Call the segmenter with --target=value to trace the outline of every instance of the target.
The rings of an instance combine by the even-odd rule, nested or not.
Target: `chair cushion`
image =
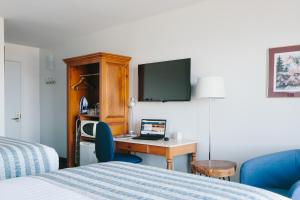
[[[140,157],[133,155],[129,154],[117,153],[114,155],[114,161],[130,162],[131,163],[138,163],[142,162],[142,159]]]
[[[263,189],[276,193],[286,197],[289,197],[289,190],[278,188],[263,188]]]

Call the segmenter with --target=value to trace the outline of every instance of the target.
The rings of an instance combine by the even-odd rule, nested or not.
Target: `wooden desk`
[[[116,151],[124,151],[142,153],[162,156],[165,157],[167,164],[167,169],[172,170],[173,168],[173,158],[180,155],[191,154],[192,158],[192,161],[195,161],[196,157],[197,145],[198,141],[194,140],[188,140],[184,139],[180,141],[173,140],[171,139],[168,141],[160,140],[156,141],[150,140],[134,140],[128,137],[115,137],[114,139],[116,146],[115,144]]]

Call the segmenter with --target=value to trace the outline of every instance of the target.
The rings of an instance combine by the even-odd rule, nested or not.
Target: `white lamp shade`
[[[196,98],[200,99],[201,98],[225,98],[225,92],[224,81],[222,77],[212,76],[214,77],[207,77],[201,78],[198,82],[196,89]]]

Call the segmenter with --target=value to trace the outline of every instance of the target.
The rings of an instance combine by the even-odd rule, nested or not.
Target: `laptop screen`
[[[150,135],[163,136],[165,135],[166,125],[166,120],[158,120],[146,119],[142,119],[141,126],[141,135]]]

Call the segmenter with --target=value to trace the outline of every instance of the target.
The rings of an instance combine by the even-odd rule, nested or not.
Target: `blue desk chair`
[[[293,199],[294,200],[300,200],[300,149],[298,150],[293,150],[275,153],[255,158],[247,161],[241,166],[240,175],[240,181],[241,183],[265,189],[282,195]]]
[[[106,123],[102,122],[99,122],[96,127],[96,137],[95,148],[96,156],[98,160],[98,162],[119,161],[134,163],[139,163],[143,160],[140,157],[133,155],[130,154],[116,153],[113,151],[115,150],[113,138],[111,131],[109,127]]]

